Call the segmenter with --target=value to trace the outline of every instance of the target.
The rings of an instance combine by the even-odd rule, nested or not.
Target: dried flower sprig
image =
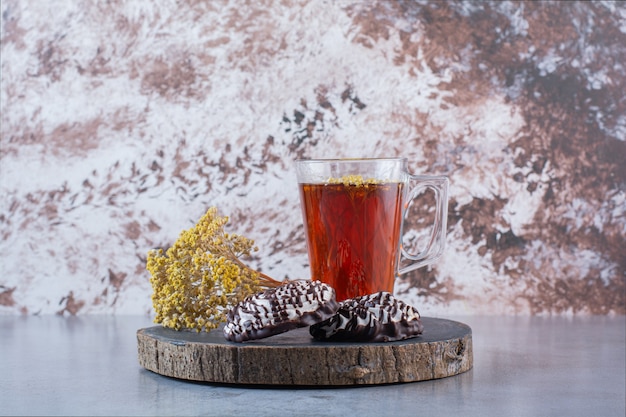
[[[227,311],[246,297],[263,289],[275,287],[281,283],[264,274],[250,268],[239,259],[243,256],[249,256],[252,251],[259,250],[254,245],[254,241],[240,235],[226,233],[224,227],[228,222],[228,217],[218,216],[217,208],[211,207],[192,229],[183,231],[176,242],[164,253],[163,249],[153,249],[148,252],[146,269],[151,273],[150,281],[153,288],[152,301],[156,313],[155,322],[177,330],[185,328],[208,331],[215,328],[226,319]]]

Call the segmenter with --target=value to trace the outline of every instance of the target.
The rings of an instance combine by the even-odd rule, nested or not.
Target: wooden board
[[[448,377],[467,371],[473,367],[472,338],[471,329],[463,323],[442,319],[423,317],[424,333],[419,337],[403,341],[384,343],[332,343],[315,341],[309,334],[307,327],[256,341],[237,343],[226,341],[220,329],[209,332],[176,331],[160,326],[141,329],[137,331],[139,364],[143,367],[158,374],[187,380],[233,384],[326,386],[365,385],[420,381]]]

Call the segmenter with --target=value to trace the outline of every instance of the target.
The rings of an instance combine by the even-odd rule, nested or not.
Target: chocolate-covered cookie
[[[339,307],[333,288],[319,281],[292,281],[282,285],[248,297],[236,305],[228,312],[226,324],[223,331],[227,340],[238,342],[263,338],[288,331],[296,328],[308,326],[324,320],[333,315]]]
[[[335,315],[310,327],[310,334],[316,339],[326,341],[365,342],[385,342],[401,340],[415,337],[423,332],[423,326],[421,322],[419,312],[413,307],[397,299],[391,294],[387,292],[379,292],[373,294],[345,300],[340,303],[340,307]]]

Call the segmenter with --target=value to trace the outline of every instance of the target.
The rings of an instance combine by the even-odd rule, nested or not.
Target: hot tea
[[[403,192],[404,184],[400,182],[361,182],[342,182],[313,184],[309,183],[300,183],[300,194],[307,238],[312,277],[328,284],[336,290],[338,300],[369,294],[379,291],[393,291],[399,252],[400,232],[403,219]]]
[[[321,280],[335,289],[338,301],[382,291],[393,293],[395,277],[432,263],[442,255],[445,244],[446,231],[448,179],[442,176],[414,175],[408,172],[406,158],[349,158],[345,159],[312,159],[296,161],[296,171],[299,187],[301,204],[307,240],[312,279]],[[404,221],[412,204],[425,191],[431,191],[435,197],[434,206],[435,214],[427,247],[416,254],[406,250],[400,242]]]

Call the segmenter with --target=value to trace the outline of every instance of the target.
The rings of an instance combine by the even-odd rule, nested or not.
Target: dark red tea
[[[403,183],[334,184],[300,184],[300,189],[311,267],[312,277],[328,284],[336,290],[338,300],[384,291],[393,292],[396,269],[400,230],[402,222],[402,203]]]

